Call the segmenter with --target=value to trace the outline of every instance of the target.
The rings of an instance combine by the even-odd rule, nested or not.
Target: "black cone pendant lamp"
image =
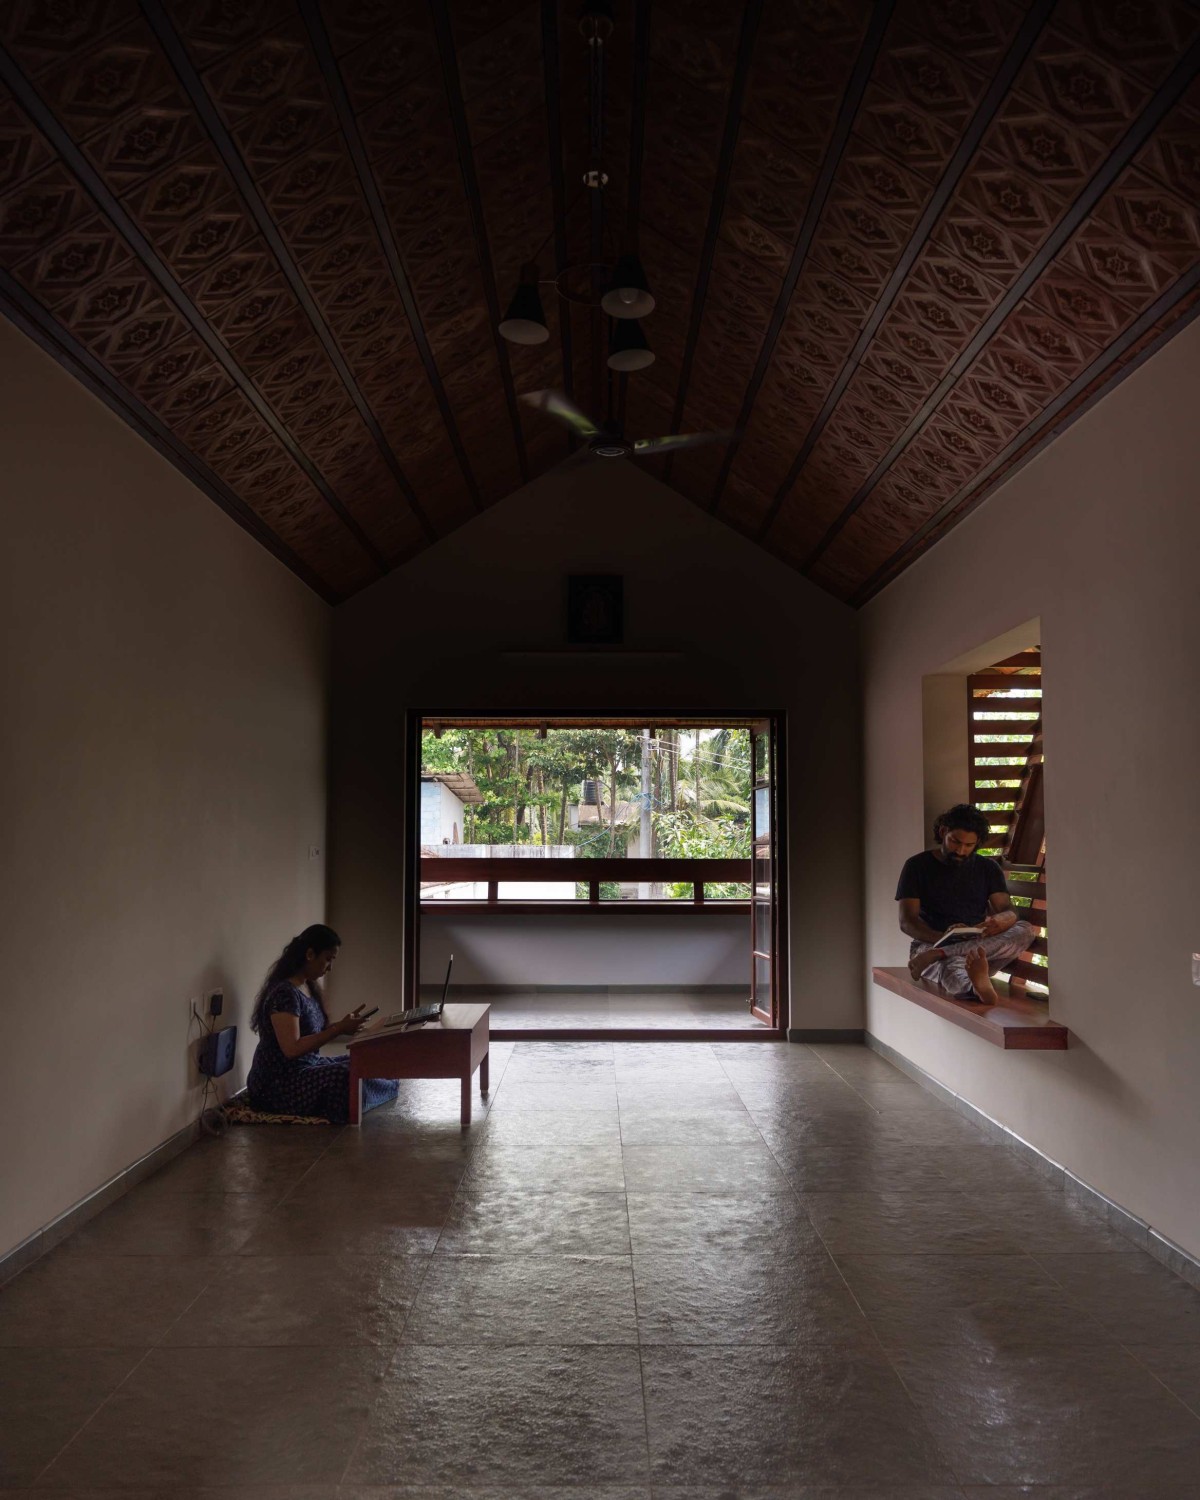
[[[607,364],[614,371],[625,373],[644,369],[654,362],[655,357],[647,342],[640,324],[635,318],[623,317],[612,324],[613,333]]]
[[[601,308],[612,317],[625,320],[644,317],[655,308],[655,300],[649,289],[645,271],[639,259],[633,254],[624,254],[618,260],[614,269],[612,287],[601,297]]]
[[[521,279],[498,331],[509,342],[524,345],[535,345],[547,341],[549,334],[539,289],[537,268],[530,263],[522,268]]]

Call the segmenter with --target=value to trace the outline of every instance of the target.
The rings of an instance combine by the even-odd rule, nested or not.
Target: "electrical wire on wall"
[[[228,1128],[228,1121],[215,1078],[204,1074],[204,1084],[198,1120],[199,1129],[202,1134],[213,1136],[223,1136]],[[207,1026],[192,1002],[192,1015],[201,1030],[201,1043],[213,1034],[217,1017],[210,1013]]]

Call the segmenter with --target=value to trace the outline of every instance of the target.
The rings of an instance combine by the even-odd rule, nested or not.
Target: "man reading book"
[[[997,861],[975,851],[991,834],[987,817],[971,804],[958,804],[941,815],[934,824],[934,847],[905,861],[896,891],[901,931],[911,939],[909,968],[914,978],[923,978],[950,996],[994,1005],[999,1000],[990,976],[1030,946],[1034,932],[1029,923],[1019,919],[1007,892],[1005,877]]]

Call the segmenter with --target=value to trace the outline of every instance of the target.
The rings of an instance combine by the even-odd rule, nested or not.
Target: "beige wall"
[[[1200,730],[1196,659],[1200,633],[1200,428],[1196,420],[1200,323],[1184,332],[1073,427],[863,612],[867,945],[869,964],[897,964],[906,955],[892,900],[900,862],[923,846],[922,679],[981,643],[1040,615],[1044,667],[1048,872],[1054,1012],[1073,1032],[1067,1053],[1007,1054],[866,983],[869,1030],[957,1092],[1194,1254],[1200,1250],[1200,992],[1190,982],[1189,955],[1200,948],[1200,796],[1196,772]],[[978,578],[1004,578],[1004,592],[979,588]]]
[[[403,772],[401,760],[404,711],[410,707],[438,710],[783,709],[789,714],[793,1026],[861,1026],[858,735],[854,620],[848,610],[627,462],[585,464],[535,482],[340,608],[335,615],[334,777],[331,852],[331,916],[346,942],[337,973],[337,1004],[386,1003],[400,993],[402,944]],[[625,575],[627,653],[616,656],[555,654],[562,643],[566,574],[609,571]]]
[[[32,343],[0,320],[0,480],[4,502],[0,772],[5,794],[2,915],[5,955],[0,1063],[0,1255],[196,1117],[199,1100],[190,1060],[187,1001],[223,984],[229,1020],[241,1022],[239,1079],[249,1058],[248,1004],[267,964],[299,925],[323,917],[324,857],[309,861],[309,846],[324,848],[329,609]]]

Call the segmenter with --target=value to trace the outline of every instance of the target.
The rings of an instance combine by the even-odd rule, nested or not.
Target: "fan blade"
[[[732,430],[712,433],[666,435],[652,439],[637,440],[633,445],[634,457],[655,456],[714,443],[727,442],[736,435]]]
[[[542,390],[523,394],[520,398],[526,403],[564,423],[581,438],[589,438],[597,434],[598,428],[582,411],[561,392],[550,390]]]

